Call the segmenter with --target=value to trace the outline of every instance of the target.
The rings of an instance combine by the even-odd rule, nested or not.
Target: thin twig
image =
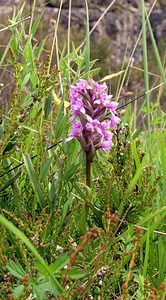
[[[67,49],[68,56],[70,53],[70,42],[71,28],[71,10],[72,0],[69,0],[69,7],[68,22],[68,48],[67,46],[68,50]]]
[[[6,175],[7,174],[11,173],[12,171],[18,168],[23,165],[24,165],[23,161],[22,163],[20,163],[11,169],[4,173],[0,175],[0,178]],[[50,150],[58,145],[62,142],[62,140],[60,141],[59,142],[52,145],[46,149],[46,151]],[[31,157],[32,160],[38,156],[37,154]]]
[[[117,108],[118,110],[122,108],[135,101],[139,99],[140,98],[141,98],[147,94],[150,93],[158,88],[163,85],[166,84],[166,82],[163,82],[161,83],[148,91],[143,93],[144,94],[140,94],[139,96],[132,100],[123,105],[122,105]]]
[[[119,218],[120,222],[117,228],[114,233],[114,237],[120,228],[122,224],[122,223],[126,222],[124,221],[132,205],[130,204],[125,213],[122,219],[120,220]]]
[[[142,30],[141,30],[136,41],[130,57],[125,71],[121,84],[119,90],[118,96],[120,95],[124,82],[125,79],[129,68],[132,64],[133,59],[135,52],[140,40],[142,34]],[[148,18],[149,18],[157,1],[158,0],[154,0],[153,4],[148,14]],[[147,22],[146,20],[145,23]]]
[[[128,224],[134,226],[135,227],[139,227],[143,230],[148,231],[149,229],[145,227],[143,227],[137,224],[133,224],[128,222],[129,221],[124,221],[124,216],[123,219],[119,219],[119,220],[121,223],[120,224],[124,223],[128,225]],[[157,234],[166,236],[166,232],[163,232],[155,230],[153,232]]]
[[[25,18],[18,21],[14,24],[8,26],[2,29],[0,29],[0,33],[8,30],[14,27],[20,23],[21,23],[27,20],[31,19],[31,17],[29,16]]]
[[[113,0],[104,11],[99,18],[92,28],[89,33],[89,35],[91,35],[100,22],[106,14],[114,4],[116,1],[117,0]],[[81,45],[80,47],[81,47],[86,43],[86,39],[85,38]]]
[[[55,19],[55,28],[53,40],[51,52],[50,57],[49,65],[48,70],[48,75],[49,73],[52,61],[53,54],[54,48],[55,47],[56,52],[57,66],[59,70],[60,66],[59,54],[58,41],[58,34],[57,34],[59,22],[62,8],[63,4],[63,0],[61,0],[58,14],[57,21]],[[63,89],[61,73],[60,71],[59,74],[58,73],[60,84],[61,90],[62,96],[63,94]]]

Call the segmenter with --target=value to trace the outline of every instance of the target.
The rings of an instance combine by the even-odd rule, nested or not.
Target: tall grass
[[[1,65],[7,56],[14,76],[15,83],[10,105],[1,114],[0,137],[1,159],[0,174],[1,178],[0,197],[1,213],[0,217],[1,229],[1,278],[10,273],[7,286],[3,278],[0,287],[3,299],[8,299],[12,293],[16,299],[27,299],[31,295],[36,299],[48,299],[53,296],[57,299],[99,299],[149,299],[153,296],[157,299],[165,299],[166,261],[165,228],[166,206],[166,160],[164,146],[166,136],[165,117],[157,102],[151,102],[151,93],[158,90],[150,86],[149,78],[151,71],[148,65],[148,53],[146,35],[148,30],[159,73],[152,84],[157,85],[165,83],[165,70],[154,37],[149,18],[152,8],[148,14],[142,0],[142,30],[137,41],[137,45],[142,33],[143,59],[143,69],[146,101],[139,107],[126,106],[126,111],[120,114],[122,120],[120,126],[114,131],[114,145],[110,151],[104,154],[99,151],[90,169],[91,185],[84,181],[87,167],[85,156],[76,140],[66,143],[70,128],[69,87],[76,84],[79,79],[89,79],[96,76],[100,77],[99,69],[95,67],[95,61],[90,60],[91,49],[90,38],[93,30],[89,31],[89,16],[88,1],[85,1],[86,19],[86,32],[85,43],[76,48],[70,40],[70,19],[68,25],[67,50],[60,51],[58,40],[58,28],[63,2],[61,1],[57,20],[54,25],[55,27],[51,49],[47,58],[43,58],[46,40],[38,41],[34,38],[42,18],[42,14],[36,20],[35,13],[36,1],[34,1],[27,37],[26,20],[24,13],[24,6],[14,12],[12,21],[14,25],[5,29],[11,31],[11,39],[1,59]],[[128,72],[136,46],[126,68],[100,79],[101,82],[105,80],[113,81],[115,77],[120,77],[116,92],[118,100],[125,81],[135,71]],[[138,117],[146,115],[147,125],[139,127]],[[113,0],[101,17],[115,4]],[[57,68],[54,64],[54,50],[56,54]],[[71,16],[72,1],[70,1],[69,20]]]

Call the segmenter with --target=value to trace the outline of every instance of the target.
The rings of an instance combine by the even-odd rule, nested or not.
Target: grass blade
[[[37,199],[39,203],[41,208],[44,208],[45,206],[45,198],[42,191],[41,186],[38,181],[37,179],[37,175],[36,174],[32,163],[30,158],[28,154],[24,154],[23,157],[26,168],[32,185],[34,191]],[[35,201],[34,206],[34,208],[35,210],[37,205]]]
[[[88,73],[90,69],[90,41],[89,26],[89,15],[88,6],[88,2],[89,1],[85,0],[86,10],[86,39],[85,54],[85,73]]]
[[[144,262],[143,271],[143,275],[146,277],[148,267],[149,255],[150,242],[149,237],[149,230],[148,228],[146,239],[146,244],[145,255]]]
[[[144,0],[141,0],[142,10],[142,32],[143,50],[143,55],[144,73],[144,74],[145,92],[149,91],[149,83],[148,66],[148,60],[147,47],[146,34],[146,30],[145,13],[145,7]],[[146,95],[147,113],[148,128],[149,138],[150,136],[151,129],[150,114],[150,97],[148,92]]]
[[[4,226],[21,240],[23,240],[22,241],[32,253],[37,261],[41,264],[43,268],[48,275],[48,276],[51,280],[56,290],[59,295],[64,293],[64,290],[60,284],[57,280],[52,274],[52,273],[49,268],[49,267],[44,260],[40,255],[28,238],[27,238],[23,232],[22,232],[15,226],[2,215],[0,215],[0,223]]]
[[[156,44],[156,43],[152,29],[149,19],[148,15],[147,14],[146,10],[145,8],[145,13],[148,27],[151,41],[156,61],[157,64],[162,78],[162,81],[165,82],[164,88],[165,88],[166,91],[166,78],[165,73],[161,60],[157,45]]]
[[[39,177],[40,178],[38,178],[40,182],[44,181],[45,180],[50,169],[53,158],[54,157],[50,157],[46,162],[45,165],[43,161],[43,166],[40,172]]]

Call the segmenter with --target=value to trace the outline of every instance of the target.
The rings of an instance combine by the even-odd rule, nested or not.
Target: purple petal
[[[113,133],[107,131],[104,133],[104,137],[107,141],[111,141],[113,136]]]
[[[88,131],[93,132],[94,130],[94,128],[93,124],[89,123],[88,122],[85,126]]]
[[[113,145],[113,142],[111,141],[105,141],[101,143],[101,147],[104,151],[108,151]]]
[[[110,126],[113,128],[117,126],[120,122],[121,121],[119,117],[115,116],[112,116],[110,120]]]
[[[70,96],[72,116],[68,121],[72,122],[76,119],[71,128],[71,133],[67,141],[69,141],[75,138],[79,141],[84,151],[89,151],[90,154],[92,154],[92,148],[97,149],[101,148],[105,151],[109,150],[113,143],[112,141],[113,133],[109,131],[120,123],[120,119],[114,114],[118,106],[118,102],[111,101],[112,95],[107,95],[107,87],[106,83],[100,84],[92,80],[89,82],[85,80],[80,79],[76,86],[70,86]],[[106,114],[111,112],[110,117]]]
[[[118,102],[112,101],[108,104],[107,103],[107,108],[109,108],[111,112],[115,112],[119,104]]]
[[[89,89],[87,90],[91,89],[92,89],[92,88],[86,80],[80,79],[77,85],[77,86],[80,90],[85,89]]]
[[[101,125],[102,132],[103,131],[110,129],[110,122],[102,122]]]
[[[72,137],[76,137],[82,132],[83,128],[83,127],[80,121],[77,120],[77,121],[72,124],[71,131],[71,135]]]

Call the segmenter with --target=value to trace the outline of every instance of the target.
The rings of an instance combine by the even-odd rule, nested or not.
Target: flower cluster
[[[109,150],[113,143],[112,141],[113,133],[109,131],[114,128],[119,124],[120,120],[116,115],[116,111],[118,104],[117,102],[111,101],[112,96],[107,94],[107,87],[105,83],[99,84],[93,80],[89,82],[85,80],[79,80],[76,86],[70,86],[70,96],[72,115],[70,119],[72,123],[70,136],[67,140],[71,140],[75,138],[79,141],[84,151],[90,155],[91,160],[98,149],[102,149],[105,151]]]

